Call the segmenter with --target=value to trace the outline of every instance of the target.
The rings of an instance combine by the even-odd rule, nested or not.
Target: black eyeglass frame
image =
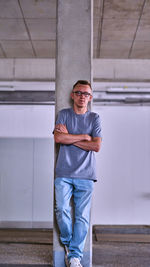
[[[90,93],[86,92],[77,91],[73,91],[73,93],[74,93],[78,96],[84,95],[86,97],[92,96]]]

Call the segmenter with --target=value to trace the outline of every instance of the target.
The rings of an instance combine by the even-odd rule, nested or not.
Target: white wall
[[[149,212],[150,194],[149,190],[150,186],[149,176],[150,170],[150,143],[149,139],[150,133],[150,107],[142,106],[93,106],[93,110],[99,113],[102,119],[103,137],[102,147],[100,153],[96,154],[97,162],[97,171],[98,181],[95,185],[93,204],[93,224],[150,224],[150,217]],[[54,122],[54,106],[7,106],[1,105],[0,108],[0,178],[0,216],[1,226],[3,222],[14,222],[18,221],[22,222],[26,221],[26,226],[33,226],[40,222],[52,222],[52,212],[53,207],[52,203],[53,157],[53,141],[52,133]]]
[[[37,138],[37,137],[42,138],[53,138],[53,134],[52,133],[54,125],[54,114],[55,110],[54,106],[50,105],[0,105],[0,137],[4,137],[15,138],[19,137],[26,138],[32,137]]]
[[[20,106],[2,105],[0,108],[0,186],[0,227],[51,227],[53,218],[53,199],[54,157],[54,145],[52,132],[54,125],[54,106]]]
[[[150,138],[149,140],[150,132],[150,107],[140,106],[95,106],[94,110],[100,114],[102,121],[103,135],[103,139],[101,151],[97,156],[97,160],[98,182],[95,187],[95,191],[93,203],[93,224],[150,224],[150,215],[148,211],[150,203],[150,179],[149,181],[150,173]]]

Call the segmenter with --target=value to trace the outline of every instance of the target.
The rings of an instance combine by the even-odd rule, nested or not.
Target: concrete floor
[[[7,266],[23,267],[27,266],[28,267],[32,266],[41,267],[41,266],[48,267],[52,267],[52,231],[48,230],[8,230],[0,230],[0,267],[9,267]],[[112,240],[102,241],[98,240],[94,232],[93,237],[93,267],[150,267],[150,242],[145,242],[147,243],[140,242],[140,238],[137,242],[123,242],[123,240],[117,241],[110,241]]]

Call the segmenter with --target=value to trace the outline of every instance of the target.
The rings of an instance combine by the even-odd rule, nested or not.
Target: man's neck
[[[75,113],[78,114],[85,114],[87,111],[87,107],[83,107],[81,108],[74,106],[73,108]]]

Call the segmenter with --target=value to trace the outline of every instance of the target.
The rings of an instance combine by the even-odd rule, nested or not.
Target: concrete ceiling
[[[93,52],[94,58],[98,58],[143,59],[150,59],[150,0],[94,0],[94,15]],[[56,0],[0,0],[0,58],[55,58],[56,30]]]

